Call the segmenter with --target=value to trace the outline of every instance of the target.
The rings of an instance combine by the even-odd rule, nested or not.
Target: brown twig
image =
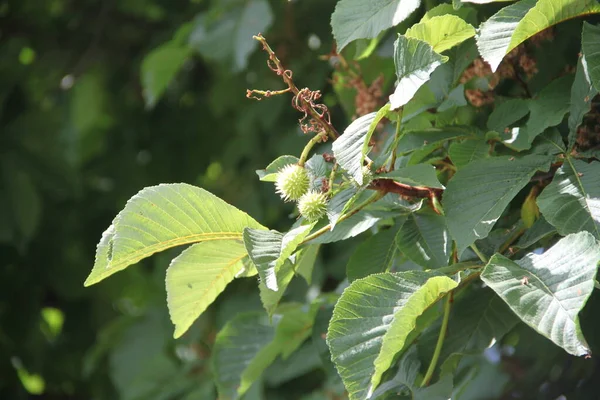
[[[429,198],[436,197],[440,198],[443,192],[443,189],[426,187],[411,186],[394,181],[390,179],[374,179],[369,186],[369,189],[381,191],[387,193],[395,193],[406,197],[419,198]]]
[[[260,34],[252,37],[261,43],[264,49],[269,56],[267,64],[270,69],[280,76],[288,88],[280,91],[273,91],[247,90],[247,98],[261,99],[258,95],[266,97],[277,94],[292,92],[294,95],[292,102],[293,107],[305,114],[299,121],[301,128],[305,133],[319,130],[325,133],[334,140],[340,136],[336,129],[331,123],[329,109],[323,104],[315,103],[321,96],[320,91],[312,91],[308,88],[298,89],[293,80],[292,75],[292,71],[284,68],[281,62],[262,35]],[[308,124],[304,123],[304,119],[310,117]]]

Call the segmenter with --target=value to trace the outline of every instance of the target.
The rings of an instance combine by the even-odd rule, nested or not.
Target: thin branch
[[[289,91],[295,94],[291,104],[297,109],[306,115],[300,119],[301,127],[306,132],[313,130],[312,121],[321,128],[321,130],[334,140],[340,136],[335,127],[331,124],[329,111],[324,104],[315,103],[321,96],[320,91],[312,91],[308,88],[300,89],[293,83],[292,71],[285,69],[280,61],[263,36],[260,34],[252,37],[261,43],[264,50],[268,53],[269,57],[267,64],[271,70],[281,76],[288,89],[281,91],[270,91],[270,94],[280,94]],[[247,97],[256,99],[257,95],[263,95],[262,91],[254,90],[247,90]],[[309,115],[311,119],[310,123],[303,126],[302,122]]]

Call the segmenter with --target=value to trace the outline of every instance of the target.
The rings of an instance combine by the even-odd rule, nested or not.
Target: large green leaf
[[[428,145],[437,145],[452,139],[474,137],[472,130],[466,127],[460,127],[448,126],[450,127],[438,128],[433,128],[422,130],[405,132],[399,142],[397,152],[402,155],[418,150]]]
[[[571,354],[579,356],[589,354],[590,350],[581,331],[578,315],[594,288],[594,282],[600,257],[600,248],[595,237],[587,232],[568,235],[540,256],[532,253],[515,262],[499,254],[492,257],[482,273],[481,279],[499,295],[523,321],[539,333],[548,338]]]
[[[510,308],[489,288],[475,287],[471,285],[453,303],[449,319],[448,328],[440,358],[440,365],[452,355],[468,354],[483,351],[495,340],[499,340],[514,327],[518,320]],[[434,324],[421,335],[418,344],[419,353],[422,360],[430,360],[433,354],[433,350],[439,335],[440,324]]]
[[[495,71],[505,55],[527,39],[549,27],[566,20],[584,15],[600,12],[600,6],[596,0],[538,0],[523,0],[499,11],[481,26],[477,40],[479,49],[482,56],[490,65],[493,71]]]
[[[419,88],[430,79],[431,75],[436,68],[447,61],[448,57],[437,54],[427,42],[399,35],[397,39],[394,43],[394,61],[396,70],[397,84],[394,92],[390,97],[391,110],[393,110],[403,106],[411,100]]]
[[[179,46],[170,42],[153,50],[147,54],[142,62],[140,75],[146,107],[150,108],[154,107],[172,80],[179,71],[190,54],[190,50],[186,47]]]
[[[418,39],[427,43],[432,47],[434,51],[440,53],[453,47],[474,36],[475,32],[474,27],[455,15],[444,15],[440,16],[434,16],[411,27],[406,31],[405,36],[411,38]]]
[[[495,71],[506,54],[511,50],[510,46],[513,33],[530,9],[535,6],[537,0],[521,0],[521,1],[503,8],[481,25],[476,36],[477,46],[481,55],[488,63],[493,71]]]
[[[541,212],[547,221],[554,226],[561,235],[566,235],[584,230],[593,234],[596,238],[600,239],[600,162],[594,162],[588,163],[567,157],[563,165],[557,171],[551,183],[546,187],[537,200]]]
[[[387,173],[377,175],[378,178],[391,179],[400,183],[412,186],[421,186],[444,189],[444,186],[439,181],[437,177],[435,168],[431,165],[427,164],[418,164],[399,168]]]
[[[587,64],[586,75],[589,74],[589,77],[596,91],[600,91],[600,26],[594,26],[584,21],[582,33],[582,50],[583,56]]]
[[[518,121],[529,113],[529,104],[528,100],[517,98],[513,98],[497,105],[492,113],[488,117],[487,125],[488,129],[501,133],[503,133],[511,125]]]
[[[459,255],[476,240],[484,238],[488,235],[497,220],[510,202],[529,181],[537,170],[547,170],[551,161],[551,157],[533,155],[517,159],[513,157],[497,157],[475,161],[460,169],[447,184],[443,199],[443,204],[449,230],[457,244]]]
[[[250,312],[237,315],[229,321],[217,335],[212,352],[212,364],[220,397],[224,399],[235,399],[244,394],[254,381],[258,379],[266,368],[280,355],[285,358],[300,346],[311,333],[316,307],[304,312],[300,305],[292,305],[274,315],[271,322],[263,312]]]
[[[417,356],[416,347],[412,346],[402,357],[398,363],[398,370],[395,375],[389,380],[381,384],[373,394],[372,398],[376,399],[391,400],[447,400],[451,398],[452,392],[452,380],[450,376],[443,377],[439,381],[432,385],[420,387],[419,374],[421,363]],[[411,393],[401,396],[407,389]]]
[[[519,151],[530,148],[534,139],[548,128],[560,124],[570,107],[571,89],[573,82],[573,75],[567,75],[553,81],[542,90],[535,98],[528,101],[528,106],[530,111],[530,115],[525,126],[518,128],[513,128],[511,138],[504,141],[505,144]]]
[[[376,273],[380,273],[388,271],[392,266],[396,257],[399,253],[395,241],[396,229],[391,228],[379,232],[361,243],[351,255],[346,268],[346,272],[349,282]]]
[[[389,104],[380,109],[377,113],[374,112],[363,116],[355,120],[347,127],[342,135],[333,143],[332,148],[335,157],[338,164],[351,175],[358,185],[362,185],[364,180],[363,163],[368,150],[368,144],[372,135],[380,121],[383,119],[389,110]]]
[[[432,273],[416,272],[374,274],[355,281],[345,290],[335,307],[328,331],[327,340],[332,355],[332,359],[348,391],[350,399],[363,399],[376,388],[380,382],[382,374],[389,369],[395,356],[404,346],[406,339],[415,327],[417,318],[428,308],[440,299],[443,295],[457,286],[456,282],[445,276],[438,276]]]
[[[167,271],[166,282],[168,307],[172,322],[175,326],[174,338],[179,337],[185,333],[193,323],[201,314],[216,298],[244,267],[243,259],[248,256],[242,240],[230,240],[201,242],[193,245],[184,251],[172,261]]]
[[[314,225],[313,224],[299,226],[284,234],[272,230],[270,231],[250,228],[246,228],[243,233],[244,242],[249,256],[256,267],[261,280],[267,288],[273,291],[279,291],[276,275],[277,271],[292,254],[308,234]]]
[[[568,124],[569,130],[569,151],[574,147],[578,128],[581,124],[585,115],[590,111],[592,99],[598,94],[591,81],[589,74],[589,67],[585,56],[579,58],[574,82],[571,89]],[[586,26],[584,24],[584,37],[585,39]],[[600,40],[600,33],[597,39]]]
[[[259,229],[263,227],[249,216],[205,190],[186,184],[161,184],[161,185],[145,188],[129,200],[123,210],[117,215],[112,224],[103,235],[97,249],[94,267],[83,285],[88,286],[98,282],[115,273],[155,253],[177,246],[205,241],[242,239],[242,231],[247,227]]]
[[[448,154],[453,164],[459,169],[476,160],[477,160],[489,157],[490,146],[485,140],[466,140],[461,142],[453,142],[448,149]]]
[[[334,37],[337,43],[337,50],[340,51],[350,42],[357,39],[374,38],[382,31],[398,24],[407,18],[412,12],[418,8],[420,4],[420,0],[375,0],[367,2],[360,0],[340,0],[337,4],[334,12],[331,18],[331,23]]]
[[[452,245],[444,217],[433,213],[413,213],[408,216],[400,228],[396,237],[396,243],[401,252],[417,264],[430,269],[447,266],[451,251]]]

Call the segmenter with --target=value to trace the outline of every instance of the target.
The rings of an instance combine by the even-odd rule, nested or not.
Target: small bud
[[[304,167],[295,164],[291,164],[282,168],[278,174],[275,184],[277,193],[281,196],[284,201],[296,201],[307,192],[310,184],[310,180],[308,173]]]
[[[310,222],[316,221],[323,217],[326,213],[327,203],[327,199],[324,193],[313,191],[309,191],[301,197],[298,203],[298,208],[301,214],[304,218]]]

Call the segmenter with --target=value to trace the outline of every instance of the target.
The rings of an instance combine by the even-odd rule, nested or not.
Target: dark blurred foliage
[[[281,81],[268,68],[251,35],[262,31],[287,67],[293,70],[297,85],[322,90],[339,129],[349,120],[330,89],[331,66],[318,56],[331,52],[332,44],[329,22],[335,1],[195,0],[11,0],[0,3],[0,399],[215,399],[209,361],[212,339],[228,318],[242,310],[261,309],[255,279],[235,280],[183,338],[174,341],[165,301],[164,270],[175,253],[167,251],[86,290],[82,283],[92,267],[96,242],[129,197],[146,186],[167,182],[189,182],[211,191],[273,229],[285,229],[293,219],[291,206],[282,205],[269,184],[259,183],[254,172],[281,154],[297,154],[305,140],[297,125],[298,113],[290,107],[290,97],[281,96],[259,102],[245,99],[245,88],[282,89]],[[521,324],[504,341],[509,354],[488,354],[488,359],[501,360],[499,364],[482,363],[479,372],[467,380],[473,399],[498,398],[555,399],[562,395],[570,399],[597,399],[598,361],[573,358]],[[245,399],[339,399],[343,391],[331,365],[319,358],[318,350],[308,347],[286,365],[276,364],[268,370],[263,384],[252,387]],[[326,262],[316,269],[313,285],[333,290],[343,278],[350,243],[325,248]],[[583,327],[593,349],[599,347],[600,327],[594,317],[600,304],[596,292],[584,312]],[[288,299],[304,299],[310,291],[300,279],[289,287]],[[394,67],[390,59],[371,67],[377,72],[384,68],[388,78]]]

